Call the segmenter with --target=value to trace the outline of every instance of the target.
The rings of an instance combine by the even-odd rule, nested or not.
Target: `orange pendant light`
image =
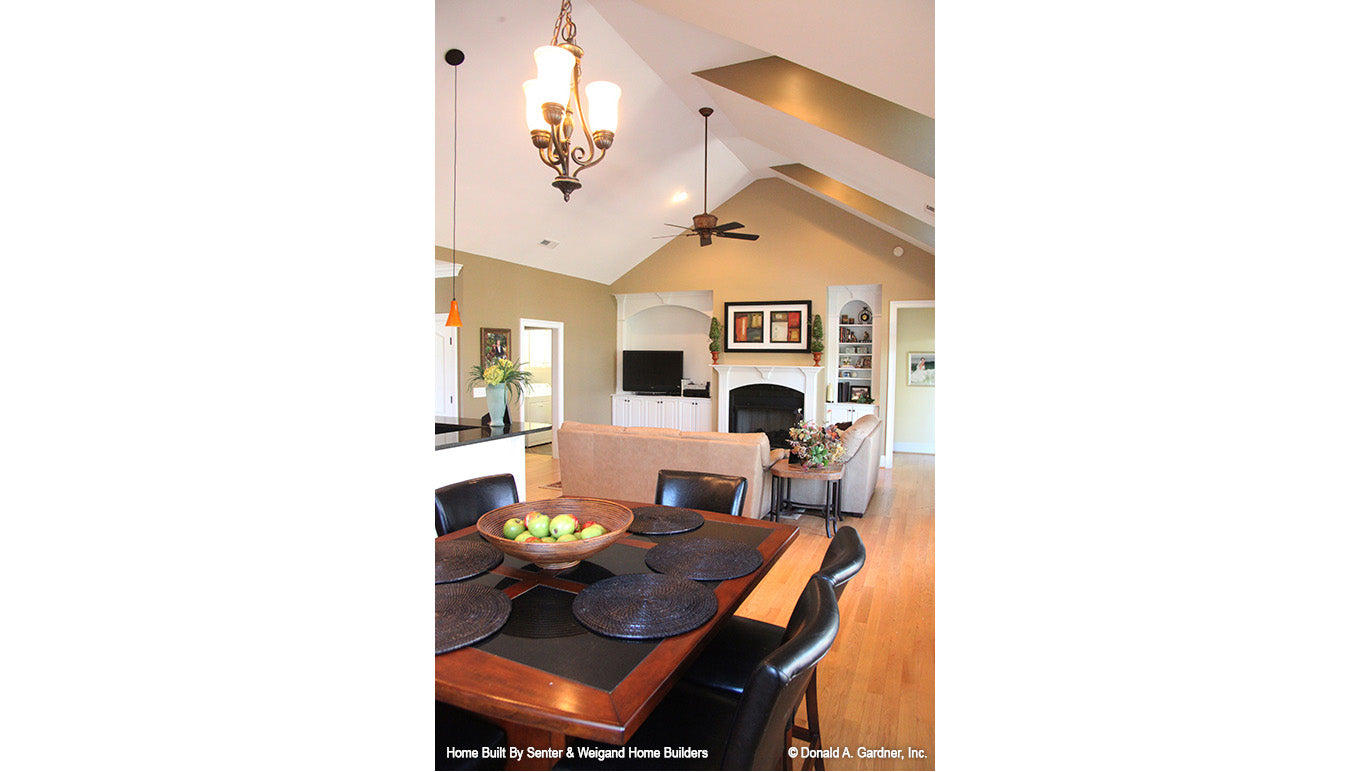
[[[453,239],[452,243],[453,255],[452,296],[449,314],[444,326],[461,328],[462,324],[457,301],[455,295],[456,257],[456,242],[455,237],[457,209],[456,197],[457,133],[457,99],[456,66],[464,62],[464,53],[457,49],[451,49],[445,55],[445,61],[454,67],[454,123],[453,132],[454,140],[453,163],[454,167],[453,178],[453,217],[452,221]]]

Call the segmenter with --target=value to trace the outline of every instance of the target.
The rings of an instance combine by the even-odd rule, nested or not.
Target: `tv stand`
[[[686,397],[671,395],[650,395],[619,393],[612,396],[612,421],[614,426],[644,426],[676,429],[684,431],[714,431],[714,401],[707,398]]]

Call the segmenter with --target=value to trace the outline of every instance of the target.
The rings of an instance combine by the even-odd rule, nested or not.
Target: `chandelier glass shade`
[[[576,27],[572,21],[570,0],[563,0],[551,43],[534,50],[537,78],[524,82],[526,121],[531,140],[543,163],[558,173],[551,185],[562,191],[566,201],[582,184],[577,178],[580,172],[600,162],[613,142],[617,124],[617,109],[622,90],[615,84],[605,81],[591,82],[585,86],[585,101],[581,95],[581,59],[584,52],[576,43]],[[584,145],[574,143],[575,129],[579,122],[582,137],[589,138]]]

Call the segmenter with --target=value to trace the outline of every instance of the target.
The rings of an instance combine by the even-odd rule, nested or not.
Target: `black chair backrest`
[[[741,515],[746,496],[747,480],[742,477],[693,471],[661,470],[658,475],[656,501],[657,505],[672,506],[716,512],[737,516]]]
[[[857,532],[850,526],[843,526],[837,530],[827,550],[817,573],[830,581],[833,585],[837,597],[841,597],[845,584],[859,572],[864,565],[866,555],[864,546]]]
[[[721,768],[735,770],[774,769],[780,763],[785,747],[786,732],[814,669],[829,650],[837,636],[839,625],[838,603],[831,584],[825,579],[815,576],[810,578],[797,603],[796,614],[800,620],[796,634],[761,661],[750,676],[733,720],[733,727],[724,751]]]
[[[519,501],[516,483],[513,476],[508,473],[472,479],[442,487],[435,491],[436,531],[439,536],[474,525],[480,516],[491,510]]]

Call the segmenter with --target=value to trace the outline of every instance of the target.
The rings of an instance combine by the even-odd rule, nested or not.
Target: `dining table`
[[[737,610],[795,539],[799,529],[792,525],[693,509],[704,521],[691,531],[667,535],[623,534],[616,542],[570,568],[550,571],[506,554],[492,569],[463,581],[498,589],[510,598],[511,611],[501,629],[483,640],[435,657],[435,700],[464,708],[504,728],[509,739],[506,769],[550,769],[566,752],[568,736],[621,745],[629,739],[715,635],[720,624]],[[717,598],[717,613],[695,629],[669,637],[634,639],[603,635],[580,624],[571,607],[577,595],[597,583],[618,576],[654,573],[646,556],[657,545],[692,539],[717,539],[754,547],[762,559],[758,568],[736,578],[699,582]],[[483,539],[473,526],[439,537],[438,541]],[[654,506],[646,502],[614,501],[630,509]]]

